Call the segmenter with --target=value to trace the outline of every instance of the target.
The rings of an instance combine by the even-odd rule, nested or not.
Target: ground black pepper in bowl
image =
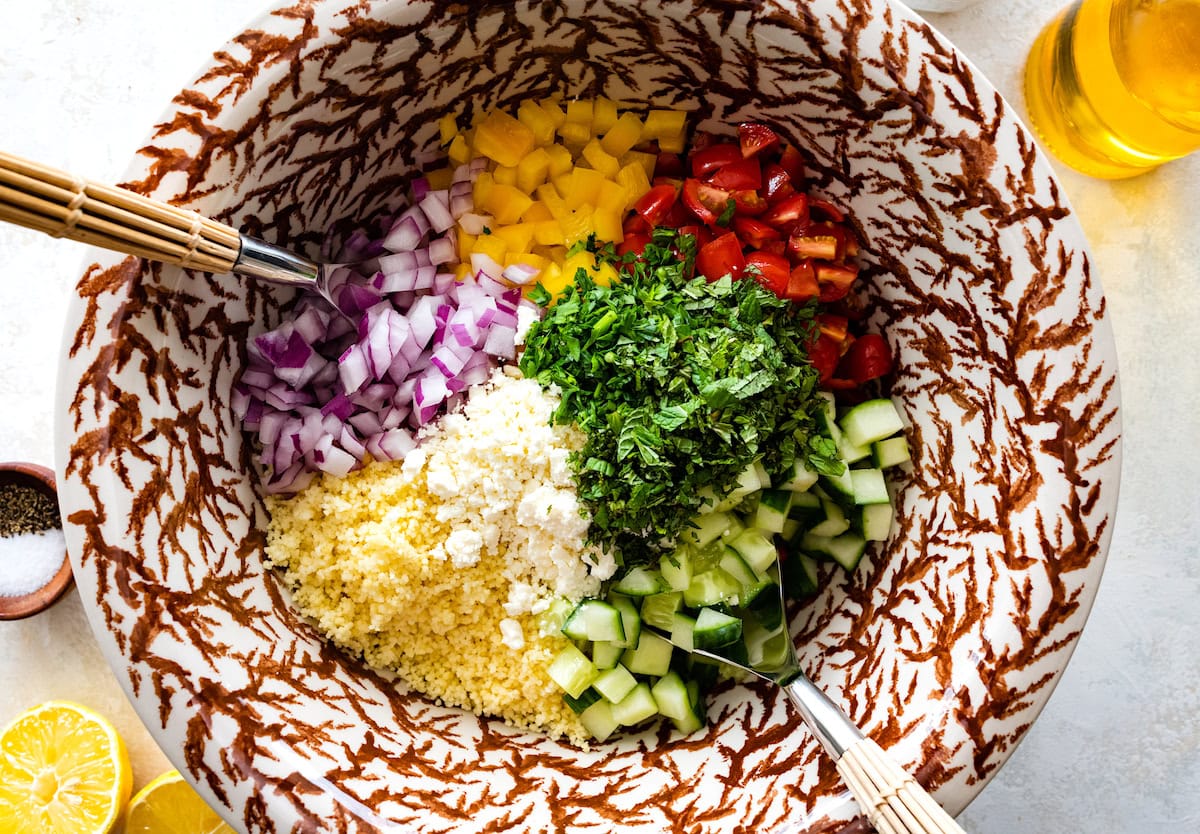
[[[0,485],[0,536],[7,537],[25,533],[32,533],[61,527],[58,504],[40,490],[18,483]]]
[[[66,556],[66,548],[53,472],[46,467],[27,463],[0,463],[0,619],[14,619],[28,616],[49,607],[71,584],[71,568]]]

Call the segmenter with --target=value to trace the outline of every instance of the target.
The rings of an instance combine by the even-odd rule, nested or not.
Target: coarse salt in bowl
[[[329,226],[387,206],[410,176],[438,158],[436,121],[442,114],[556,93],[692,109],[701,129],[765,119],[807,151],[812,187],[851,211],[860,240],[873,329],[886,334],[899,355],[892,395],[909,420],[915,463],[899,481],[898,529],[852,576],[827,574],[820,596],[798,609],[792,625],[803,667],[857,722],[956,813],[994,776],[1045,703],[1080,633],[1099,580],[1116,500],[1120,436],[1116,363],[1107,311],[1079,227],[1048,165],[1007,103],[944,39],[902,5],[870,0],[730,4],[314,2],[275,8],[218,52],[198,80],[180,94],[127,174],[129,186],[313,253]],[[60,497],[78,585],[100,643],[127,692],[169,756],[228,820],[244,830],[563,831],[830,831],[853,827],[856,811],[830,763],[778,691],[759,685],[728,686],[710,701],[708,729],[683,738],[660,726],[585,750],[431,703],[329,646],[292,608],[277,578],[262,567],[265,514],[248,444],[228,406],[247,340],[279,320],[282,293],[263,287],[95,252],[77,286],[62,359],[57,430]]]

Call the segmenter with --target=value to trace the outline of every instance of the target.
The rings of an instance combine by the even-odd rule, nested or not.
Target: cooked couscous
[[[588,736],[544,670],[569,641],[546,613],[555,598],[579,599],[596,593],[615,565],[584,543],[588,520],[575,497],[566,456],[584,441],[574,428],[548,424],[558,401],[535,382],[497,372],[487,384],[474,389],[464,409],[430,425],[403,463],[374,463],[343,478],[324,476],[289,500],[272,500],[267,552],[269,563],[282,569],[297,606],[330,638],[376,667],[395,671],[412,687],[446,703],[583,742]]]

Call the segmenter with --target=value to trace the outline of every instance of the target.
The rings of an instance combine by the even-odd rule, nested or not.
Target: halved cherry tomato
[[[893,357],[885,340],[878,334],[868,333],[855,339],[842,359],[841,368],[846,375],[859,385],[885,375],[891,371],[893,366]]]
[[[768,163],[763,166],[762,174],[764,183],[763,194],[767,201],[772,203],[789,196],[795,193],[795,189],[787,172],[782,167],[775,163]]]
[[[720,142],[692,152],[689,157],[690,169],[693,177],[705,178],[710,174],[732,163],[742,161],[742,156],[738,146],[725,142]]]
[[[796,257],[805,258],[815,258],[833,261],[837,259],[839,250],[837,237],[829,234],[813,234],[814,229],[810,228],[803,234],[793,234],[788,241],[788,248]]]
[[[745,266],[747,276],[753,272],[755,280],[780,298],[786,297],[790,273],[790,264],[785,257],[769,253],[765,251],[757,251],[745,256]]]
[[[809,215],[807,209],[808,203],[806,195],[797,193],[774,204],[759,218],[764,222],[774,226],[784,232],[790,234],[797,223],[807,220]]]
[[[824,334],[819,333],[809,348],[809,361],[817,371],[819,381],[823,383],[832,377],[840,358],[839,344]]]
[[[631,252],[640,257],[642,255],[645,248],[651,241],[651,236],[645,232],[626,232],[616,250],[618,256],[624,256],[627,252]],[[630,268],[629,265],[625,265],[626,270]]]
[[[769,208],[768,204],[759,194],[757,190],[740,190],[731,192],[730,196],[735,202],[735,212],[739,215],[757,216],[763,213]]]
[[[759,249],[766,252],[784,257],[787,255],[786,242],[781,239],[778,240],[768,241]]]
[[[708,147],[720,141],[725,141],[725,137],[720,137],[710,132],[697,130],[693,134],[690,144],[690,148],[693,153]]]
[[[748,158],[755,156],[765,150],[777,146],[780,142],[779,136],[767,125],[757,122],[748,122],[738,125],[738,135],[742,156]]]
[[[690,218],[688,223],[678,227],[678,233],[683,234],[690,235],[696,238],[696,246],[697,250],[706,245],[714,238],[708,226],[695,224]]]
[[[781,233],[773,227],[768,225],[753,217],[735,215],[732,221],[732,227],[746,245],[759,250],[769,241],[781,240]],[[733,199],[737,200],[736,193]]]
[[[677,192],[673,185],[654,185],[634,204],[635,211],[652,227],[660,225],[667,217],[676,200]]]
[[[713,224],[725,210],[730,197],[727,191],[702,182],[697,179],[691,178],[685,181],[681,195],[683,204],[699,219],[706,224]]]
[[[757,191],[762,185],[762,175],[760,163],[755,159],[740,159],[725,165],[716,170],[708,180],[713,185],[732,191],[748,190]],[[711,150],[715,150],[718,146],[714,146]]]
[[[788,174],[794,188],[799,189],[804,183],[805,166],[803,157],[795,146],[789,144],[784,146],[779,159],[779,164]]]
[[[840,344],[846,341],[848,321],[846,317],[830,313],[823,312],[817,315],[817,323],[821,333],[829,336],[835,340]]]
[[[814,266],[811,260],[804,260],[793,268],[790,273],[788,285],[785,294],[788,299],[798,302],[804,302],[818,297],[820,293],[820,287],[817,280]]]
[[[856,265],[836,265],[821,263],[816,265],[816,274],[818,283],[820,287],[820,301],[825,302],[838,300],[847,294],[857,275],[858,269]]]
[[[682,159],[679,154],[661,152],[658,153],[654,171],[655,178],[662,177],[682,178],[684,175],[684,167]]]
[[[623,224],[623,231],[625,235],[642,233],[649,234],[653,227],[647,223],[645,219],[640,215],[636,213],[631,213],[625,220]]]
[[[727,275],[737,279],[741,277],[746,264],[741,245],[736,235],[732,233],[725,233],[700,248],[696,257],[696,271],[710,281],[715,281]]]
[[[831,203],[823,199],[810,199],[809,205],[811,210],[816,210],[823,214],[829,219],[835,222],[840,223],[845,220],[845,216],[843,212]]]

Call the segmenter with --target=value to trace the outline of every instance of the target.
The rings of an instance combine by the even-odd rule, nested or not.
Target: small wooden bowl
[[[20,596],[0,596],[0,620],[13,620],[27,617],[47,609],[63,595],[73,583],[72,567],[64,547],[62,564],[54,576],[46,585],[28,594]],[[0,485],[17,485],[39,490],[57,504],[56,478],[52,470],[42,465],[22,462],[0,463]]]

